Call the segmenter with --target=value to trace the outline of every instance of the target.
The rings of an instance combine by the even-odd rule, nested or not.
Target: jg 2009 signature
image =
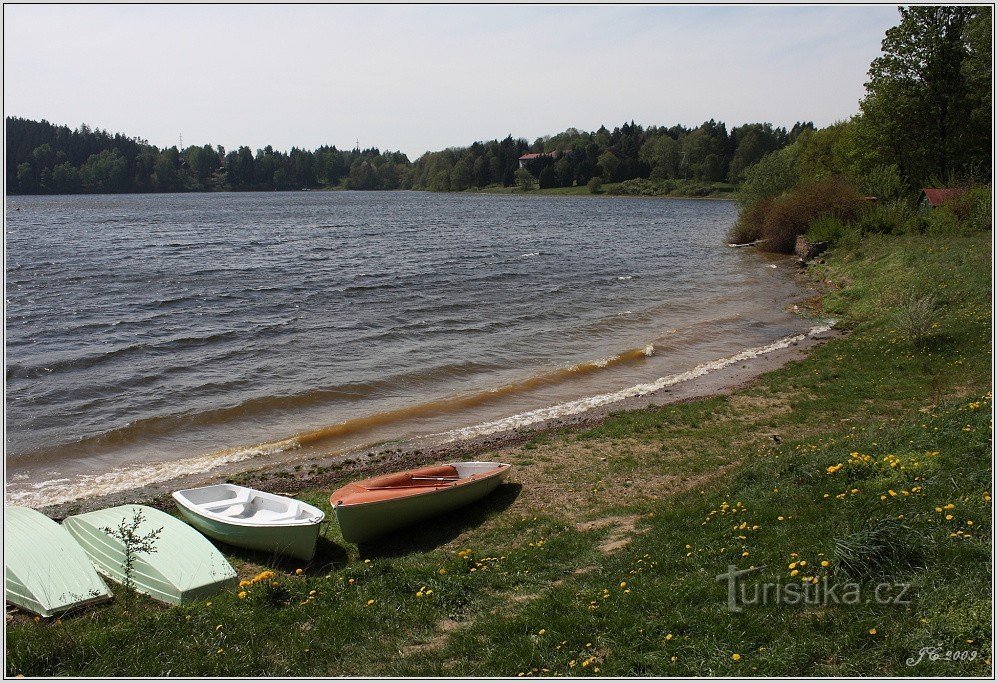
[[[957,662],[962,661],[974,661],[978,656],[978,651],[974,650],[946,650],[941,646],[928,646],[920,649],[917,657],[911,657],[906,660],[907,666],[912,667],[917,665],[925,659],[932,662],[941,661]]]

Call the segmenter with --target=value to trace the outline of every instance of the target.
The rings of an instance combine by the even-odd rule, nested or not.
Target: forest
[[[475,188],[524,186],[546,188],[584,186],[594,179],[607,183],[638,179],[741,183],[746,169],[767,155],[791,145],[804,131],[815,130],[810,122],[795,124],[790,130],[767,123],[751,123],[728,129],[724,123],[710,120],[697,127],[644,127],[633,122],[589,132],[572,129],[530,142],[521,138],[476,142],[466,147],[426,153],[412,163],[404,153],[369,149],[339,150],[335,146],[277,151],[270,146],[254,151],[245,145],[231,151],[213,145],[159,148],[144,140],[80,125],[77,129],[42,121],[7,117],[6,180],[8,194],[45,194],[286,190],[333,188],[361,190],[398,190],[462,191]],[[536,154],[521,170],[519,160],[523,154]]]

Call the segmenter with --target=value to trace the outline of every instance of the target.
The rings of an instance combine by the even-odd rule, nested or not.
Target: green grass
[[[851,332],[730,396],[619,414],[593,429],[554,433],[493,455],[518,465],[513,480],[481,504],[363,550],[342,541],[334,524],[324,534],[316,561],[302,568],[234,550],[229,555],[246,578],[271,565],[277,576],[206,603],[170,608],[137,599],[128,614],[118,602],[53,621],[16,617],[7,624],[7,675],[298,675],[699,676],[712,675],[988,675],[992,672],[990,234],[955,238],[868,238],[852,250],[836,250],[814,273],[830,287],[823,308]],[[746,582],[799,582],[804,576],[859,582],[865,599],[879,582],[910,584],[908,604],[746,606],[739,614],[725,610],[726,587],[714,579],[730,565],[763,567]],[[934,335],[916,343],[899,332],[892,309],[912,290],[937,300]],[[978,652],[973,661],[905,661],[932,646]],[[328,510],[325,490],[305,490],[301,497]]]
[[[615,183],[605,183],[598,194],[592,194],[587,185],[526,190],[516,186],[509,187],[496,185],[468,190],[473,193],[560,196],[620,196],[723,199],[734,199],[737,186],[727,183],[705,183],[683,180],[664,182],[640,179]]]

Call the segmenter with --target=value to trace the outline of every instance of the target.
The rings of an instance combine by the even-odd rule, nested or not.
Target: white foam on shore
[[[71,479],[65,478],[51,479],[12,490],[9,486],[5,496],[6,504],[41,507],[121,492],[188,475],[204,473],[221,466],[295,449],[301,445],[293,438],[251,447],[237,448],[179,460],[132,467],[117,468],[106,473],[95,475],[84,475]]]
[[[137,466],[116,468],[103,474],[56,478],[30,484],[16,482],[16,477],[9,482],[5,495],[6,504],[41,507],[122,492],[189,475],[202,474],[226,465],[297,449],[302,445],[297,437],[259,445],[228,449],[185,459]],[[745,350],[735,355],[699,365],[688,371],[619,390],[576,400],[430,436],[449,442],[520,428],[548,420],[577,414],[629,398],[647,395],[667,387],[698,378],[731,365],[783,349],[830,330],[835,325],[833,320],[811,328],[808,332],[785,337],[765,346]],[[647,357],[656,351],[651,344],[641,350]]]
[[[686,372],[660,378],[652,382],[635,385],[617,391],[605,393],[515,415],[505,418],[449,431],[443,434],[446,442],[473,438],[524,427],[548,420],[579,414],[595,408],[622,401],[629,398],[644,396],[668,387],[701,377],[734,364],[787,348],[806,339],[829,331],[836,321],[831,320],[826,323],[812,328],[807,332],[782,338],[765,346],[748,349],[732,356],[701,364]]]

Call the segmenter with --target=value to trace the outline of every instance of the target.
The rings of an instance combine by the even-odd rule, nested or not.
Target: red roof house
[[[935,207],[943,205],[964,194],[967,190],[960,188],[925,188],[922,190],[926,199],[930,206]]]

